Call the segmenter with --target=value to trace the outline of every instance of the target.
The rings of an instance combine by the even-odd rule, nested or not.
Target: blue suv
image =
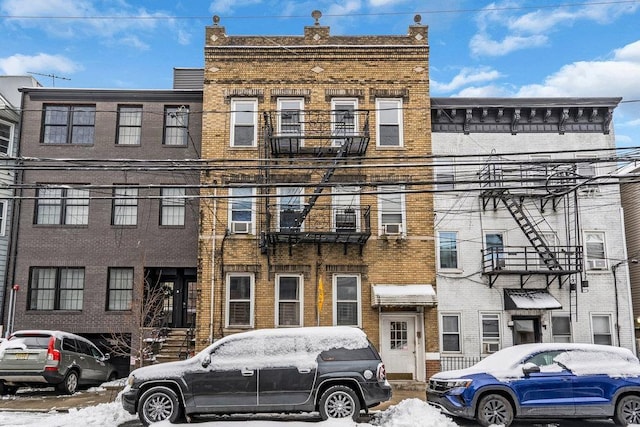
[[[611,418],[619,425],[640,424],[640,363],[630,350],[617,347],[586,344],[521,344],[506,348],[489,356],[470,368],[460,370],[440,372],[430,378],[426,394],[428,403],[437,407],[444,413],[456,417],[475,419],[481,426],[500,425],[509,426],[515,418],[582,418]]]

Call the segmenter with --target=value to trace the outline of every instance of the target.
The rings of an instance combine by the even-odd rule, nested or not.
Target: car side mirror
[[[103,355],[102,359],[103,361],[107,361],[110,360],[110,355],[111,354],[107,353]]]
[[[211,363],[211,356],[210,354],[206,354],[203,358],[201,364],[203,368],[204,368],[208,367]]]
[[[526,377],[532,373],[538,373],[540,372],[540,368],[539,366],[534,364],[535,363],[526,363],[522,368],[523,373]]]

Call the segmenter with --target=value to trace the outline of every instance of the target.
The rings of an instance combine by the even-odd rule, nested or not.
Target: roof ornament
[[[421,19],[422,19],[420,14],[416,14],[414,17],[414,21],[417,25],[421,25]]]
[[[218,26],[220,21],[220,17],[217,15],[215,15],[214,14],[213,19],[214,26]]]
[[[322,16],[322,15],[321,11],[317,10],[314,10],[311,15],[315,20],[315,26],[319,26],[320,25],[319,20]]]

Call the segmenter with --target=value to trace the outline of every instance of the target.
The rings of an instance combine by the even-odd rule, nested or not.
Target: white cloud
[[[488,86],[472,87],[468,87],[462,90],[454,96],[461,97],[478,97],[482,98],[489,97],[510,97],[510,92],[503,87],[496,85],[486,85]]]
[[[136,36],[132,35],[123,38],[119,40],[119,43],[129,48],[135,49],[139,51],[145,51],[150,49],[150,46],[142,41]]]
[[[543,46],[548,42],[548,38],[543,35],[519,36],[508,36],[500,40],[492,40],[488,34],[478,33],[471,38],[470,43],[470,48],[473,55],[478,56],[503,56],[515,51],[535,47]]]
[[[235,10],[248,6],[259,4],[263,1],[261,0],[213,0],[209,8],[209,11],[214,14],[233,14]]]
[[[368,2],[371,8],[382,7],[392,6],[403,3],[407,0],[369,0]]]
[[[53,55],[42,53],[32,56],[18,54],[4,58],[0,58],[0,68],[3,74],[14,75],[21,75],[30,72],[55,72],[71,74],[83,68],[66,57],[59,55]]]
[[[471,84],[491,81],[501,78],[502,74],[496,70],[485,67],[475,69],[469,68],[462,69],[449,83],[443,83],[433,80],[430,83],[431,90],[435,92],[449,92],[457,90],[462,87]]]

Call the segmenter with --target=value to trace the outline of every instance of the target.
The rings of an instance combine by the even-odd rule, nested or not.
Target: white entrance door
[[[385,365],[386,371],[390,379],[416,379],[416,341],[415,316],[384,315],[382,318],[382,332],[380,349],[381,355]]]

